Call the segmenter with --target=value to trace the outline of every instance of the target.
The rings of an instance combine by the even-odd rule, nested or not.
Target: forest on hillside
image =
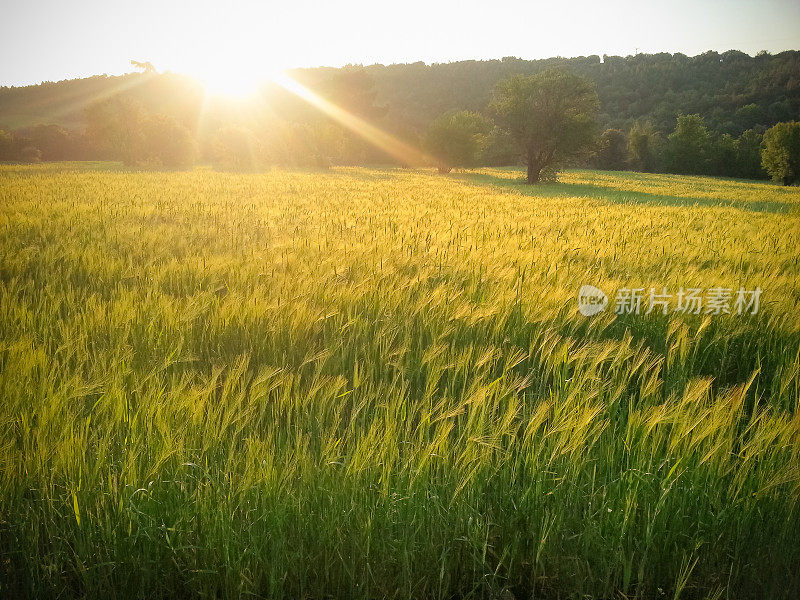
[[[723,53],[709,52],[694,57],[666,53],[651,55],[557,58],[535,61],[527,61],[511,57],[490,61],[472,61],[426,66],[421,64],[366,67],[367,72],[374,78],[380,99],[388,102],[401,118],[416,127],[421,127],[442,112],[455,109],[484,110],[496,82],[514,74],[533,74],[548,68],[560,67],[586,77],[595,82],[601,105],[598,121],[602,128],[629,128],[638,120],[648,120],[657,131],[666,133],[674,129],[678,114],[699,114],[712,130],[737,136],[751,128],[768,128],[775,123],[800,118],[800,51],[785,52],[773,56],[765,53],[752,57],[737,50]]]
[[[721,53],[711,51],[694,57],[670,53],[527,60],[509,57],[497,60],[357,66],[293,70],[289,75],[321,97],[411,145],[424,146],[431,124],[444,115],[466,110],[491,118],[490,102],[497,83],[515,74],[530,75],[557,67],[589,79],[595,85],[599,102],[596,151],[583,162],[602,168],[703,173],[757,178],[765,176],[758,155],[764,132],[777,123],[800,120],[800,50],[753,56],[733,50]],[[0,160],[116,159],[139,164],[178,166],[200,160],[234,168],[253,168],[267,164],[311,165],[392,163],[398,160],[359,138],[313,106],[276,85],[265,85],[256,97],[237,100],[207,97],[200,83],[184,75],[148,72],[0,88]],[[514,164],[516,152],[498,130],[485,131],[476,162],[480,164]]]

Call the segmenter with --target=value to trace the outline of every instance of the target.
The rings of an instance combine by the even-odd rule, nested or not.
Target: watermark
[[[750,290],[741,287],[737,289],[720,287],[702,288],[681,288],[673,293],[665,287],[658,288],[624,288],[617,289],[612,308],[616,315],[661,313],[665,315],[669,313],[720,315],[726,314],[741,315],[758,313],[762,291],[760,287]],[[578,309],[581,314],[588,317],[605,311],[609,304],[609,298],[601,289],[592,285],[582,285],[578,292]]]
[[[595,315],[605,310],[608,303],[608,297],[602,290],[592,285],[584,285],[579,289],[578,296],[578,309],[581,314],[588,317]]]

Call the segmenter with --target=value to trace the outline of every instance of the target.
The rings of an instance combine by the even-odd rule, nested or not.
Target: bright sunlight
[[[231,70],[226,71],[222,70],[213,70],[196,75],[197,79],[201,81],[207,92],[216,95],[221,95],[235,97],[249,96],[257,90],[260,81],[247,72]]]
[[[242,64],[242,59],[227,55],[217,56],[210,60],[205,60],[196,65],[192,65],[189,72],[202,83],[209,94],[225,96],[235,98],[251,96],[266,82],[273,81],[281,76],[286,66],[263,59],[249,60]]]

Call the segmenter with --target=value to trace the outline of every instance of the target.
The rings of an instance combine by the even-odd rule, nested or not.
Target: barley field
[[[569,170],[555,184],[524,186],[519,170],[487,169],[440,176],[429,170],[343,168],[232,174],[200,168],[187,172],[133,172],[103,162],[0,166],[0,598],[505,598],[798,598],[800,582],[800,189],[740,180]],[[705,312],[646,311],[649,288],[676,294],[681,288],[762,290],[758,311]],[[604,290],[610,298],[607,310],[588,318],[578,312],[577,292],[586,283]],[[622,289],[645,289],[642,311],[616,313],[614,293]]]

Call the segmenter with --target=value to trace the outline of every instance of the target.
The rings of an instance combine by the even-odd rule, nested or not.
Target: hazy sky
[[[528,58],[645,52],[682,52],[691,56],[707,50],[738,49],[753,54],[763,49],[773,52],[800,48],[800,0],[676,0],[523,2],[503,0],[486,1],[378,0],[258,2],[241,1],[97,0],[71,2],[62,0],[20,1],[0,0],[0,85],[17,85],[106,73],[117,74],[132,70],[129,60],[150,61],[159,69],[190,73],[202,77],[249,77],[295,66],[342,65],[347,63],[440,62],[513,56]]]

